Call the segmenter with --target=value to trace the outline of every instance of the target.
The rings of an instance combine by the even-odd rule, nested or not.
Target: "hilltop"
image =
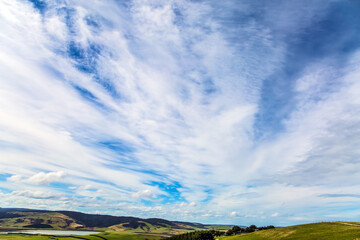
[[[323,223],[315,223],[299,225],[259,231],[247,234],[224,237],[219,237],[218,240],[305,240],[355,240],[360,239],[360,223],[356,222],[325,222]]]

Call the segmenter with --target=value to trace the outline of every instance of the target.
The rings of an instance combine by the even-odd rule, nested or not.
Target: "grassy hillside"
[[[15,229],[38,228],[66,229],[72,229],[83,228],[84,226],[76,221],[76,220],[63,214],[56,212],[7,212],[5,216],[5,213],[0,220],[0,224],[2,228]]]
[[[79,212],[69,211],[54,211],[23,209],[6,209],[0,208],[0,230],[13,229],[43,229],[66,230],[92,230],[105,231],[109,230],[122,232],[135,233],[156,233],[177,234],[206,228],[205,225],[197,223],[183,222],[169,221],[164,219],[154,218],[144,219],[133,217],[116,216],[93,214],[87,214]]]
[[[51,236],[41,235],[19,234],[13,234],[1,235],[0,233],[0,240],[159,240],[163,238],[159,236],[156,236],[136,234],[135,234],[120,232],[106,232],[94,235],[78,236]]]
[[[227,237],[225,236],[217,238],[220,240],[360,240],[360,223],[354,222],[335,222],[331,223],[319,223],[300,225],[288,227],[267,230],[259,231],[252,233]],[[157,240],[164,239],[160,236],[133,233],[122,231],[114,231],[111,230],[94,235],[80,236],[52,236],[38,235],[16,234],[0,235],[0,240],[77,240],[81,239],[86,240],[145,240]]]
[[[299,225],[281,228],[267,230],[241,235],[225,237],[219,237],[219,240],[360,240],[360,223],[354,222],[334,222],[330,223],[318,223]]]

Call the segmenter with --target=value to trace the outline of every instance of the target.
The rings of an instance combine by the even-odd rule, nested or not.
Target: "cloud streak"
[[[349,193],[357,195],[359,147],[360,104],[358,83],[360,60],[357,42],[360,36],[353,23],[358,17],[359,8],[348,3],[307,2],[291,4],[280,1],[261,4],[242,1],[227,1],[223,4],[204,1],[151,1],[133,0],[125,3],[74,1],[4,1],[0,3],[0,63],[0,174],[5,175],[1,191],[5,206],[26,206],[29,198],[36,207],[75,209],[92,212],[100,210],[118,214],[225,223],[289,224],[295,222],[327,220],[329,215],[351,218],[356,215],[355,203],[348,199],[335,203],[331,197]],[[320,48],[333,31],[337,33],[336,44]],[[340,212],[351,207],[355,209],[351,214]],[[347,15],[336,14],[340,7]],[[50,189],[55,195],[42,195]],[[326,206],[333,206],[334,210],[325,210]],[[312,214],[313,208],[319,208],[319,212]],[[37,194],[30,195],[29,188]]]

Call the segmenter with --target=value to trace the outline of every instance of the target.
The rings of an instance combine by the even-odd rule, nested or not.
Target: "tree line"
[[[256,231],[270,229],[275,228],[275,227],[271,225],[263,227],[258,227],[254,225],[250,225],[249,227],[244,227],[234,226],[230,229],[226,231],[208,230],[189,232],[182,234],[176,235],[165,239],[168,240],[213,240],[216,238],[215,237],[224,235],[229,236],[235,235],[243,233],[250,233]]]
[[[245,227],[245,228],[237,226],[234,226],[225,233],[226,236],[230,236],[239,234],[244,233],[250,233],[255,231],[271,229],[276,228],[272,225],[262,227],[258,227],[255,225],[250,225],[249,227]]]

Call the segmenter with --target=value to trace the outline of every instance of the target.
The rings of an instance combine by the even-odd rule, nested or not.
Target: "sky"
[[[273,225],[281,226],[320,221],[360,221],[360,2],[327,0],[296,1],[228,0],[221,1],[171,0],[1,0],[0,5],[0,207],[20,207],[57,210],[74,210],[84,212],[148,218],[152,217],[205,223]]]

